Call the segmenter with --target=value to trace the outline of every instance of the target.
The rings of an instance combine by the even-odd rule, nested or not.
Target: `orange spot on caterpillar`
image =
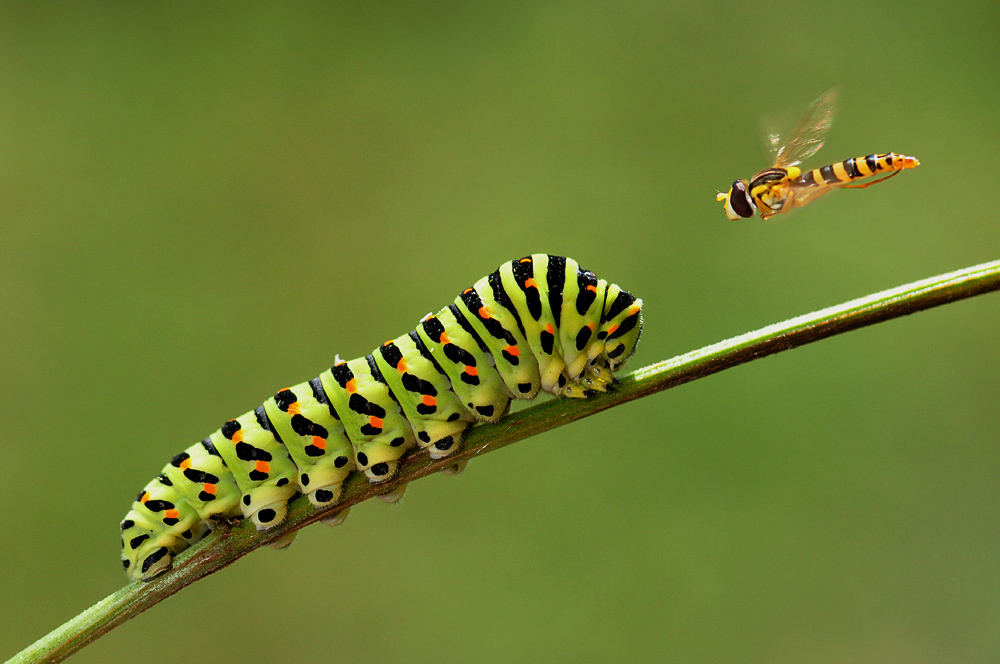
[[[346,383],[345,388],[347,392],[351,393],[355,393],[357,390],[357,382],[355,378],[352,378]]]
[[[513,356],[518,357],[519,355],[519,350],[517,346],[511,345],[505,348],[503,351]]]
[[[586,325],[587,328],[591,330],[592,333],[595,327],[595,324],[592,322]]]
[[[465,373],[471,376],[477,376],[478,374],[478,370],[476,367],[470,366],[466,366],[464,372],[465,370]]]
[[[217,491],[217,486],[211,483],[203,484],[203,490],[207,493],[212,494],[210,495],[215,495]]]
[[[520,263],[529,263],[531,262],[531,258],[524,258],[519,260]]]
[[[191,466],[191,460],[192,459],[188,458],[182,461],[179,466],[181,470],[186,470],[190,468]]]
[[[243,442],[244,438],[243,430],[238,430],[232,436],[231,440],[235,443]]]
[[[550,323],[546,325],[545,331],[547,332],[554,335],[555,330],[553,325]]]
[[[179,511],[176,509],[172,509],[164,512],[164,519],[175,519],[179,518]]]
[[[489,310],[486,306],[479,308],[478,314],[480,318],[485,319],[490,319],[491,315]]]
[[[288,413],[293,416],[301,414],[301,408],[299,402],[295,402],[290,404],[288,408]]]
[[[401,358],[399,362],[397,363],[396,368],[401,374],[407,371],[408,367],[404,359]]]
[[[436,399],[432,396],[428,395],[424,395],[422,399],[423,404],[427,406],[432,406],[436,405]]]
[[[597,289],[595,285],[588,285],[586,288],[586,290],[596,293],[597,291]]]
[[[383,426],[383,421],[381,418],[374,416],[370,416],[369,422],[373,427],[381,429]]]
[[[465,288],[467,289],[463,290],[463,294],[467,294],[473,291],[473,289],[471,288]]]
[[[320,449],[326,449],[326,440],[319,436],[313,436],[312,441],[312,445]]]
[[[265,461],[257,461],[255,464],[255,470],[264,473],[269,473],[270,468],[269,467],[269,463]]]
[[[148,492],[144,492],[141,497],[140,496],[139,502],[143,503],[147,502],[150,498],[150,496]]]
[[[537,289],[538,287],[536,280],[534,278],[530,278],[525,281],[524,287],[527,288],[533,288]]]
[[[450,337],[446,332],[442,332],[440,336],[440,343],[443,345],[451,343],[451,341]]]
[[[612,334],[617,330],[619,326],[617,325],[612,325],[607,331],[608,335]]]

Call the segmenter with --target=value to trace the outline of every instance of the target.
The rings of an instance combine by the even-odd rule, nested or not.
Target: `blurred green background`
[[[0,392],[3,405],[0,566],[0,656],[9,656],[123,584],[117,527],[135,494],[172,455],[275,392],[405,331],[503,261],[536,251],[566,254],[645,299],[646,330],[634,368],[779,320],[934,274],[1000,258],[995,161],[1000,149],[1000,7],[995,3],[594,2],[497,3],[69,4],[4,3],[0,8]],[[287,552],[261,551],[178,594],[79,653],[73,661],[389,661],[980,662],[1000,660],[1000,296],[992,294],[835,338],[638,401],[479,459],[460,477],[434,477],[413,485],[401,505],[363,504],[341,528],[310,527]],[[881,150],[916,155],[923,165],[878,188],[837,193],[793,215],[733,224],[725,219],[715,192],[769,164],[757,131],[760,117],[785,110],[791,119],[834,83],[844,86],[837,120],[815,165]]]

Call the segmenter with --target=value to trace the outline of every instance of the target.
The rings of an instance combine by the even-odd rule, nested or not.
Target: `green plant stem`
[[[462,451],[446,459],[431,461],[425,452],[408,456],[395,479],[379,486],[370,485],[357,473],[346,482],[342,501],[335,510],[317,511],[301,495],[291,503],[288,518],[278,529],[258,534],[248,521],[231,528],[221,528],[176,558],[172,571],[148,583],[134,582],[110,595],[13,657],[8,663],[58,662],[123,623],[199,579],[225,567],[250,552],[337,511],[472,458],[616,406],[735,366],[824,338],[1000,288],[1000,260],[909,284],[785,321],[637,370],[623,377],[616,390],[584,400],[555,399],[509,415],[496,424],[474,427],[467,435]]]

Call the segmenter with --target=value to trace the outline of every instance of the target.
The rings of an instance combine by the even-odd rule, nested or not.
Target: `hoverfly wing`
[[[806,113],[794,130],[784,142],[778,133],[772,131],[766,132],[764,140],[774,158],[774,167],[785,167],[797,165],[818,152],[823,145],[823,138],[831,127],[840,87],[836,86],[825,92],[809,106]]]

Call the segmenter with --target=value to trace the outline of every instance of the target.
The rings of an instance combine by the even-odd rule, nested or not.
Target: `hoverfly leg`
[[[789,212],[797,206],[796,199],[796,192],[794,188],[790,188],[787,196],[782,206],[781,212]],[[798,205],[805,204],[803,203]]]
[[[866,188],[889,179],[902,172],[902,170],[896,170],[888,175],[870,182],[859,184],[853,184],[833,185],[841,188]]]

